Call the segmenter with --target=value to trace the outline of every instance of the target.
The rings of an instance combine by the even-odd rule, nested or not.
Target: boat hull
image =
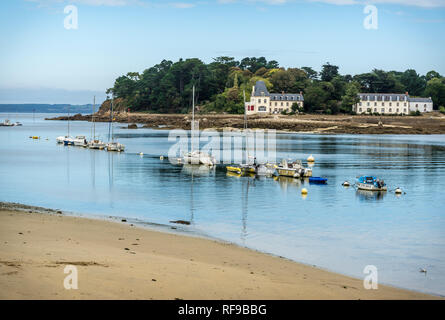
[[[357,184],[357,188],[360,190],[373,191],[387,191],[387,186],[380,187],[374,186],[376,185],[363,183],[358,182]]]

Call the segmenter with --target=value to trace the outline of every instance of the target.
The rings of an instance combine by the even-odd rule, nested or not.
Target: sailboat
[[[66,136],[62,137],[60,137],[56,138],[56,141],[60,143],[59,141],[61,140],[64,145],[74,145],[74,140],[70,135],[70,113],[69,104],[68,106],[68,121],[67,125],[68,131]]]
[[[216,164],[215,158],[205,152],[199,151],[199,144],[197,150],[195,150],[194,145],[194,126],[195,122],[194,120],[195,98],[195,86],[193,86],[192,93],[192,111],[191,134],[191,152],[187,152],[187,153],[183,155],[183,162],[190,164],[201,164],[205,165],[212,166]]]
[[[95,122],[95,115],[94,117],[95,111],[95,97],[94,95],[93,107],[92,120],[92,124],[93,132],[92,139],[88,144],[88,148],[91,149],[98,149],[102,150],[106,147],[105,143],[98,139],[96,139]]]
[[[246,163],[243,164],[233,165],[226,166],[227,171],[239,174],[255,174],[257,170],[256,159],[255,157],[254,160],[254,164],[249,164],[249,158],[248,149],[247,147],[248,143],[247,120],[247,116],[245,102],[245,91],[243,91],[244,105],[244,129],[246,140],[245,152],[246,154]]]
[[[106,150],[109,151],[122,152],[125,150],[125,146],[122,144],[114,141],[113,121],[113,103],[114,97],[111,102],[110,118],[109,129],[110,131],[111,129],[111,140],[106,146]]]

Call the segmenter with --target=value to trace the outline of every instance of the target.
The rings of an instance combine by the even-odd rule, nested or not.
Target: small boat
[[[5,120],[1,123],[0,122],[0,126],[6,126],[11,127],[17,125],[13,123],[9,120],[7,119]]]
[[[357,185],[358,189],[362,190],[373,191],[387,191],[387,187],[384,181],[385,180],[380,180],[380,179],[373,176],[362,176],[357,179]]]
[[[88,144],[88,148],[91,149],[97,149],[101,150],[105,149],[106,145],[105,143],[98,139],[92,139]]]
[[[15,126],[23,126],[23,124],[19,122],[17,122],[16,121]]]
[[[184,154],[183,158],[183,162],[187,164],[200,164],[205,165],[212,166],[216,164],[216,160],[211,156],[207,153],[201,151],[195,150]]]
[[[284,176],[296,178],[302,178],[311,177],[312,175],[312,169],[303,167],[302,162],[299,160],[293,161],[295,162],[288,163],[286,159],[283,159],[280,164],[276,169],[278,173],[280,176]]]
[[[105,148],[106,148],[107,151],[123,152],[125,150],[125,146],[123,144],[116,142],[111,142],[107,143]]]
[[[268,176],[270,177],[274,175],[278,166],[275,164],[270,163],[266,163],[264,164],[260,164],[256,166],[256,170],[255,173],[260,176]]]
[[[110,141],[106,144],[105,149],[110,152],[122,152],[125,150],[125,146],[122,144],[115,141],[114,140],[113,114],[113,108],[114,96],[111,101],[110,112],[109,132],[109,138],[111,135],[111,141]]]
[[[65,139],[70,138],[67,136],[60,136],[56,138],[56,142],[59,144],[63,144]]]
[[[77,136],[73,139],[74,141],[74,145],[77,146],[83,147],[87,147],[88,143],[86,137],[84,136]]]
[[[309,177],[309,183],[318,184],[326,184],[328,179],[327,178],[317,177]]]
[[[65,146],[70,145],[74,145],[74,139],[71,137],[67,136],[63,141],[63,143]]]
[[[194,126],[195,122],[194,118],[195,100],[195,86],[193,86],[192,91],[192,111],[191,134],[191,151],[183,155],[183,162],[187,164],[193,164],[197,165],[201,164],[211,166],[215,165],[216,161],[214,157],[207,153],[199,150],[199,142],[198,144],[198,148],[196,151],[194,148]]]

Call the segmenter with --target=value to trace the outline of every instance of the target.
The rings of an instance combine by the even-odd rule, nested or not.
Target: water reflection
[[[362,190],[358,189],[356,192],[356,197],[361,201],[375,201],[375,200],[379,201],[383,200],[386,195],[387,195],[387,192],[383,191],[376,191]]]

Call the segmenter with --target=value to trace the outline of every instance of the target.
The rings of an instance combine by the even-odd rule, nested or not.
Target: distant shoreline
[[[322,115],[306,114],[290,116],[284,115],[254,115],[248,117],[248,127],[252,129],[274,129],[278,131],[304,133],[331,134],[445,134],[445,115],[435,112],[418,116],[375,116],[353,115]],[[113,121],[126,125],[135,124],[142,124],[144,128],[163,129],[184,129],[189,130],[191,126],[191,114],[157,114],[135,113],[116,113]],[[218,114],[199,114],[194,117],[199,121],[199,129],[213,129],[217,131],[243,129],[244,115]],[[70,117],[64,116],[44,119],[47,120],[60,120],[91,121],[92,115],[84,115],[78,114]],[[95,122],[108,122],[110,118],[109,113],[95,113]]]
[[[443,297],[382,285],[376,290],[364,290],[363,280],[353,278],[224,242],[157,231],[136,227],[124,221],[118,222],[66,215],[61,211],[17,204],[0,203],[0,262],[3,271],[0,275],[0,284],[3,289],[0,293],[0,299],[351,299],[443,299]],[[75,265],[79,270],[79,290],[65,290],[62,284],[65,276],[63,270],[66,265]]]

